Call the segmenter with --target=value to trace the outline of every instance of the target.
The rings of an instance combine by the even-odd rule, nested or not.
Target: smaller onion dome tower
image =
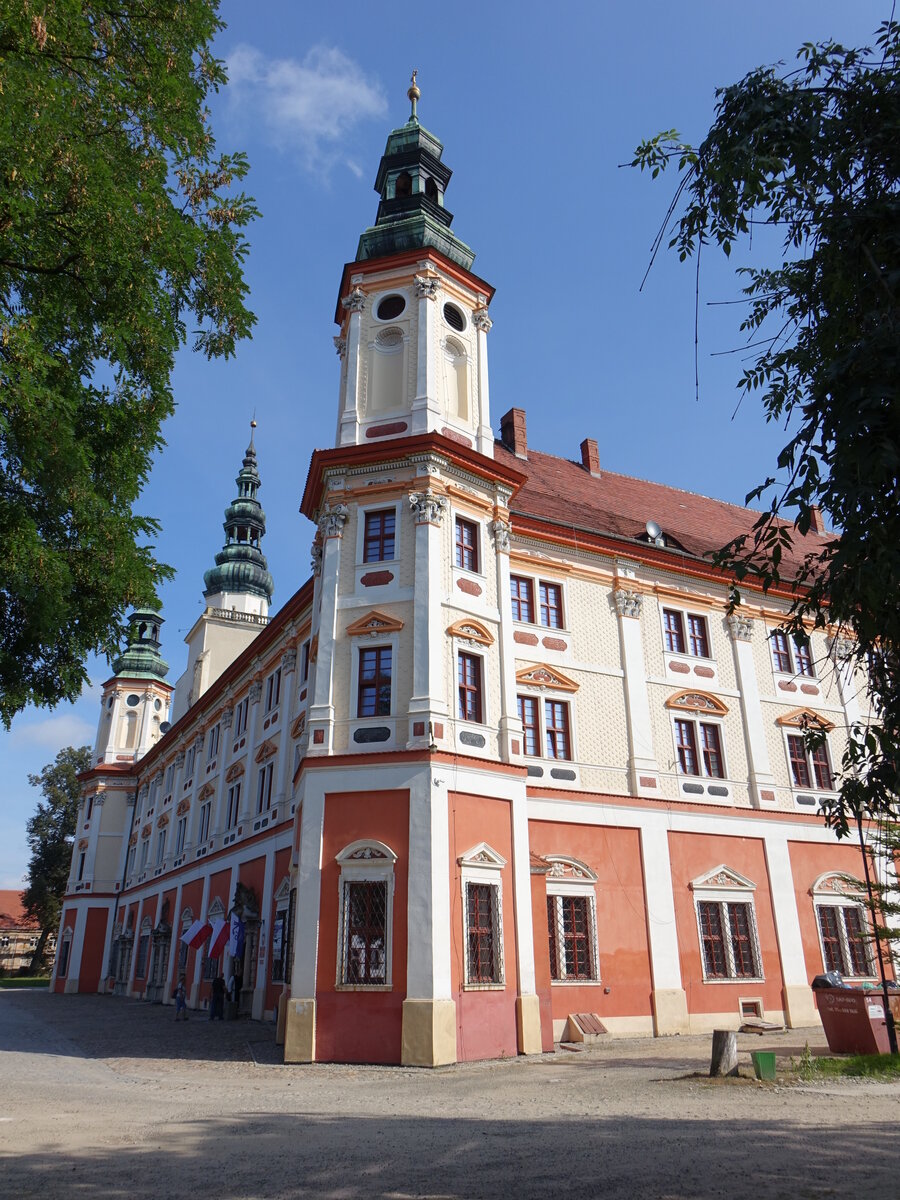
[[[112,663],[114,674],[103,686],[101,702],[101,715],[95,747],[95,763],[128,763],[140,758],[160,739],[164,724],[168,720],[172,686],[164,682],[169,668],[161,656],[159,631],[163,621],[159,611],[152,607],[136,608],[130,615],[127,645],[124,651]]]

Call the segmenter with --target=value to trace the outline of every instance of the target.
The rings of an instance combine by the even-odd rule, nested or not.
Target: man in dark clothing
[[[224,979],[222,975],[218,975],[213,981],[209,1013],[209,1020],[217,1019],[224,1020],[224,1001],[226,989]]]

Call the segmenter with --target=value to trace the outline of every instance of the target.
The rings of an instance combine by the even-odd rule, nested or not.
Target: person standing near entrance
[[[173,994],[175,1001],[175,1020],[178,1021],[180,1014],[183,1014],[183,1019],[187,1021],[186,995],[185,976],[180,976]]]
[[[224,1020],[224,1003],[226,988],[223,976],[220,974],[213,980],[212,985],[209,1015],[209,1021],[217,1019]]]

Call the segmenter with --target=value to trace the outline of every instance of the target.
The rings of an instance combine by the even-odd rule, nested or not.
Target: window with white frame
[[[478,523],[458,516],[455,520],[455,564],[457,568],[476,573],[480,571],[480,539]]]
[[[337,987],[390,989],[392,980],[392,918],[394,883],[394,869],[397,857],[389,847],[378,841],[358,841],[344,848],[335,858],[340,867]]]
[[[209,730],[207,741],[207,762],[212,762],[217,756],[219,747],[220,735],[220,724],[218,723]]]
[[[310,658],[310,653],[311,643],[309,638],[302,644],[301,655],[301,682],[305,683],[309,680]]]
[[[257,800],[257,815],[267,811],[271,808],[274,762],[270,761],[261,766],[258,777]]]
[[[167,795],[171,793],[173,788],[174,780],[175,765],[174,762],[169,763],[166,769],[165,774],[164,791]]]
[[[390,508],[363,512],[362,516],[363,520],[361,554],[361,562],[366,563],[393,561],[395,557],[397,516],[395,506]]]
[[[210,822],[212,803],[211,799],[201,806],[200,810],[199,819],[198,841],[201,845],[208,839],[210,827]]]
[[[686,690],[670,696],[665,702],[671,716],[677,772],[682,775],[715,779],[727,779],[727,770],[724,752],[724,733],[721,718],[727,715],[728,708],[718,697],[704,692]]]
[[[186,814],[178,819],[176,827],[175,849],[174,852],[176,856],[181,854],[184,849],[186,837],[188,818]]]
[[[809,746],[806,737],[802,732],[785,734],[792,784],[794,788],[811,788],[830,791],[834,790],[834,782],[827,745],[823,733],[822,740]]]
[[[689,884],[694,894],[704,982],[762,980],[763,976],[753,897],[756,884],[724,864]]]
[[[523,751],[525,755],[564,760],[572,760],[572,750],[570,722],[570,707],[568,701],[524,695],[518,695],[517,700],[518,714],[523,726]]]
[[[865,909],[862,902],[863,886],[859,881],[838,873],[828,873],[817,880],[812,889],[823,959],[826,971],[836,971],[847,978],[868,978],[874,976],[874,963],[872,949],[872,939]]]
[[[464,928],[465,986],[469,988],[498,988],[504,986],[504,966],[502,908],[502,871],[507,861],[484,842],[460,857],[462,898]]]
[[[389,646],[363,647],[358,648],[357,717],[389,716],[391,712],[393,657],[393,647]]]
[[[192,743],[186,751],[184,773],[185,787],[189,786],[192,777],[194,772],[196,756],[196,744]]]
[[[670,608],[662,608],[664,649],[668,652],[706,658],[711,657],[707,618],[703,615]]]
[[[234,711],[233,728],[233,737],[236,739],[245,734],[247,730],[249,709],[249,697],[245,696],[235,707]]]
[[[166,829],[159,829],[157,836],[156,861],[155,865],[158,867],[162,865],[165,853]]]
[[[523,623],[540,624],[548,628],[564,629],[563,590],[560,584],[540,579],[536,581],[526,576],[510,575],[511,602],[513,619]],[[534,602],[537,593],[537,604]]]
[[[582,982],[599,981],[600,977],[596,921],[595,887],[597,876],[590,868],[574,859],[560,856],[546,856],[552,867],[546,881],[550,968],[551,980],[555,982]]]
[[[130,876],[134,869],[137,847],[136,845],[131,845],[128,850],[126,864],[126,877]]]
[[[777,673],[792,674],[814,677],[815,672],[809,639],[805,637],[792,637],[781,630],[774,630],[770,636],[773,667]]]
[[[281,674],[281,668],[279,667],[267,678],[265,688],[265,712],[268,713],[278,707],[280,700]]]
[[[228,832],[237,826],[240,810],[241,780],[237,778],[229,787],[227,795],[226,816],[225,828]]]
[[[67,928],[64,933],[59,948],[57,959],[57,977],[65,977],[67,973],[72,941],[72,932],[71,928]]]
[[[149,849],[150,845],[148,836],[143,839],[141,843],[140,858],[140,870],[144,870],[147,864],[149,856]]]
[[[457,656],[458,716],[460,720],[476,723],[482,723],[484,719],[483,660],[479,655],[460,651]]]

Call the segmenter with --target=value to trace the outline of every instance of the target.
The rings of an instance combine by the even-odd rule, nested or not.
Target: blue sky
[[[221,150],[244,148],[253,164],[247,187],[264,215],[250,231],[249,281],[258,322],[254,338],[230,362],[209,364],[185,351],[174,378],[178,409],[139,509],[163,522],[157,553],[178,572],[164,590],[164,650],[173,684],[185,664],[184,636],[202,609],[202,576],[222,542],[222,523],[254,411],[268,532],[264,543],[280,606],[307,577],[312,527],[297,513],[311,451],[334,443],[338,379],[333,317],[342,265],[353,258],[359,234],[375,217],[373,182],[388,131],[406,120],[409,71],[419,69],[421,121],[445,143],[444,159],[455,172],[446,194],[456,233],[477,252],[474,270],[496,286],[489,345],[493,425],[513,405],[526,408],[530,444],[576,460],[583,437],[597,438],[602,466],[738,502],[771,468],[784,433],[766,427],[752,397],[735,412],[741,358],[737,307],[707,305],[736,296],[733,268],[749,260],[744,247],[727,264],[707,255],[701,280],[699,401],[694,389],[694,270],[664,254],[639,293],[651,244],[675,183],[622,168],[643,136],[675,126],[687,140],[700,140],[712,120],[715,90],[761,64],[792,58],[802,42],[832,37],[849,45],[867,43],[891,5],[873,0],[757,0],[753,5],[689,0],[684,4],[540,3],[530,0],[398,9],[350,0],[340,7],[272,1],[257,6],[226,0],[217,53],[230,63],[232,83],[214,101],[212,122]],[[94,689],[73,705],[21,714],[0,741],[5,793],[0,818],[0,887],[18,887],[28,859],[24,825],[38,797],[27,781],[66,744],[92,743],[105,662],[91,663]]]

